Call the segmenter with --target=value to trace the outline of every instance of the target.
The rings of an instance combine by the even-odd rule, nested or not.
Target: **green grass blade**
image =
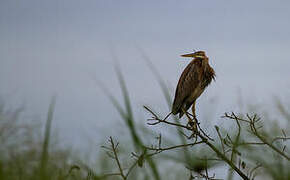
[[[169,109],[171,112],[172,101],[168,87],[167,87],[165,82],[159,72],[153,64],[148,56],[140,49],[142,57],[145,61],[149,68],[150,69],[157,80],[160,86],[167,103]],[[179,138],[182,144],[186,144],[186,139],[183,135],[183,129],[179,127],[175,127],[177,128],[177,132],[179,136]],[[189,163],[190,157],[190,155],[187,147],[184,147],[184,155],[185,160]],[[175,123],[179,123],[179,119],[175,116],[173,116]]]
[[[136,144],[136,148],[139,149],[142,147],[142,143],[141,139],[138,135],[136,131],[136,128],[134,123],[134,119],[132,111],[132,108],[129,95],[124,78],[122,73],[118,66],[115,66],[116,71],[117,75],[120,85],[125,104],[126,116],[124,119],[126,123],[130,130],[132,138],[133,138],[134,144]]]
[[[116,71],[121,88],[125,103],[126,110],[127,114],[126,119],[124,119],[127,124],[128,128],[129,127],[134,144],[137,144],[137,149],[139,149],[143,148],[143,144],[141,139],[138,135],[136,131],[136,127],[135,127],[131,104],[128,91],[126,85],[123,75],[119,67],[117,66],[115,66]],[[158,180],[160,179],[159,173],[156,165],[152,158],[147,158],[147,161],[150,167],[155,179]]]
[[[136,125],[135,127],[133,112],[129,95],[125,81],[122,73],[119,67],[115,66],[116,71],[118,79],[124,99],[125,104],[125,108],[122,108],[122,107],[115,97],[111,94],[105,86],[105,85],[99,82],[98,83],[99,86],[103,91],[109,98],[119,113],[126,124],[130,131],[131,136],[136,149],[138,150],[142,150],[143,148],[143,143],[136,130]],[[159,173],[157,167],[152,158],[148,158],[146,159],[151,169],[153,175],[156,180],[160,179]]]
[[[50,137],[51,129],[51,125],[53,117],[54,109],[56,101],[56,96],[53,96],[50,104],[45,127],[45,132],[43,144],[41,157],[40,166],[40,175],[42,178],[46,178],[47,177],[46,170],[46,166],[48,162],[48,152]]]

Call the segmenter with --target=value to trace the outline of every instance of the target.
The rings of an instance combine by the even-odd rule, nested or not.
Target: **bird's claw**
[[[196,122],[192,121],[190,121],[187,123],[187,127],[190,128],[193,132],[197,132],[197,127]]]
[[[189,127],[194,127],[195,123],[193,121],[189,121],[188,124]]]

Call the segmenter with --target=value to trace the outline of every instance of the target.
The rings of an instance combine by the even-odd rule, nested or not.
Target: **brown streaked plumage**
[[[179,112],[179,117],[180,119],[183,115],[190,107],[192,104],[192,112],[195,117],[195,103],[197,98],[202,94],[206,87],[210,84],[212,80],[215,80],[215,72],[209,64],[208,59],[204,51],[197,51],[197,52],[189,54],[182,55],[182,57],[193,57],[193,59],[187,66],[182,73],[180,78],[176,89],[175,96],[172,108],[172,114],[177,115]]]

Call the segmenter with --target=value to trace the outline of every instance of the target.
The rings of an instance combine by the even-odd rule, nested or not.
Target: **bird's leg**
[[[192,105],[192,113],[194,122],[191,123],[193,123],[192,127],[196,130],[194,131],[197,131],[197,122],[198,124],[195,111],[195,106],[196,102],[194,101]]]
[[[182,108],[183,113],[185,114],[188,119],[188,122],[187,127],[189,125],[193,131],[195,133],[193,133],[194,135],[197,131],[197,127],[195,121],[196,120],[193,120],[189,115],[191,114],[187,112]]]
[[[192,115],[194,120],[196,120],[195,106],[196,102],[194,101],[192,105]]]
[[[188,125],[191,127],[193,127],[194,122],[193,121],[191,117],[189,116],[188,112],[184,111],[184,113],[188,119]]]

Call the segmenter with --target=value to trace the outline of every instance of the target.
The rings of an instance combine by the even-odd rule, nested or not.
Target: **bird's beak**
[[[180,55],[183,57],[196,57],[196,54],[195,53],[192,53],[188,54]]]
[[[180,55],[183,57],[189,57],[198,58],[202,58],[205,56],[201,56],[195,53],[192,53],[188,54]]]

